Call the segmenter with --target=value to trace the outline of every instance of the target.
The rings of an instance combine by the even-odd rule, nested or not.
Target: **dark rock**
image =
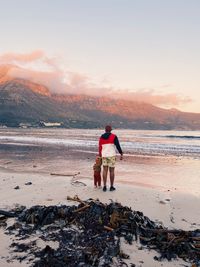
[[[17,186],[13,188],[16,190],[21,189],[19,188],[21,187]]]
[[[32,185],[32,182],[28,182],[26,183],[24,184],[26,185]]]

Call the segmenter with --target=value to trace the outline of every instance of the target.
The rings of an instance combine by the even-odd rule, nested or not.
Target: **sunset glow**
[[[108,1],[65,1],[61,0],[57,1],[29,1],[21,0],[17,3],[9,0],[0,2],[3,12],[0,25],[2,41],[0,51],[0,66],[12,65],[7,73],[9,77],[24,78],[48,87],[51,92],[61,94],[83,94],[95,96],[107,96],[150,103],[164,108],[177,108],[184,111],[200,112],[200,79],[198,71],[200,67],[199,52],[200,39],[198,26],[200,22],[198,11],[200,7],[199,1],[151,1],[116,1],[112,0]]]

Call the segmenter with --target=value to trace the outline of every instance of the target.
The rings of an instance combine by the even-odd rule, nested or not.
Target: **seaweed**
[[[141,245],[149,249],[155,249],[160,255],[153,258],[158,261],[162,261],[163,259],[172,260],[178,257],[198,267],[200,266],[200,228],[193,231],[185,231],[177,229],[169,229],[158,223],[151,220],[139,211],[134,211],[130,208],[122,205],[116,202],[105,204],[98,200],[90,199],[83,201],[76,196],[74,198],[68,197],[68,200],[78,201],[79,205],[42,206],[36,206],[14,210],[11,214],[16,214],[16,222],[11,226],[7,228],[7,233],[16,235],[19,241],[12,244],[15,252],[19,252],[26,251],[27,256],[17,258],[20,260],[30,259],[32,267],[62,267],[67,266],[71,267],[86,266],[84,267],[99,266],[106,267],[112,265],[113,259],[117,260],[117,266],[128,266],[125,260],[129,257],[121,249],[120,241],[122,237],[131,245],[134,241],[139,241]],[[46,242],[46,247],[42,248],[37,247],[37,243],[26,244],[20,243],[22,239],[26,239],[36,234],[39,235],[39,238]],[[57,242],[57,248],[52,247],[47,243],[51,241]],[[130,266],[135,266],[132,262]]]

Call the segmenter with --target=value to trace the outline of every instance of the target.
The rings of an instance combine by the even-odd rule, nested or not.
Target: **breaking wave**
[[[188,139],[195,139],[200,140],[200,136],[196,136],[188,135],[189,136],[183,135],[185,136],[177,135],[166,135],[167,138],[173,138]]]
[[[162,155],[189,156],[199,158],[200,156],[200,136],[198,132],[197,135],[185,135],[185,131],[182,135],[178,134],[170,134],[162,132],[149,132],[129,130],[121,130],[119,133],[120,142],[125,154],[127,153],[130,155],[138,154],[145,155]],[[37,131],[28,131],[23,133],[23,136],[19,129],[17,132],[13,131],[8,132],[4,131],[0,137],[0,144],[4,144],[26,146],[56,146],[54,147],[62,146],[67,147],[73,150],[78,150],[76,149],[85,150],[98,151],[98,140],[100,131],[84,130],[76,130],[67,131],[53,130],[49,132],[43,130]]]

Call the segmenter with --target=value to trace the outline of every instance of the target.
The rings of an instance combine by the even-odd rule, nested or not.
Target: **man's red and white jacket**
[[[100,137],[99,142],[99,155],[102,157],[111,157],[116,156],[116,148],[121,155],[123,154],[123,153],[119,143],[119,141],[116,135],[111,133],[105,133]]]

